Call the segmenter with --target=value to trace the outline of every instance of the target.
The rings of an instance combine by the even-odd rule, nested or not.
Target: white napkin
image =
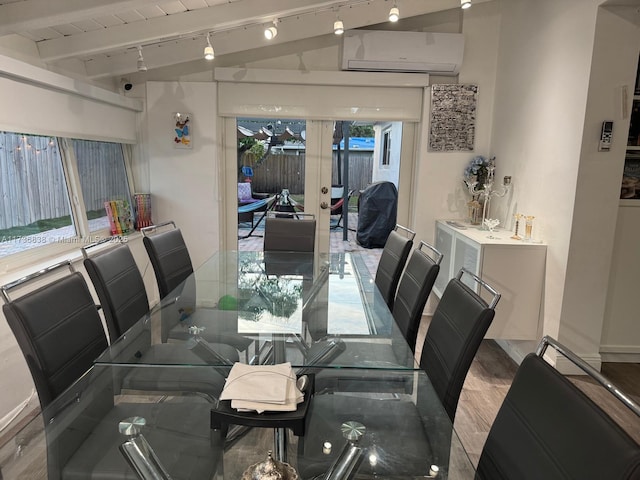
[[[267,411],[295,411],[298,403],[302,402],[304,397],[296,385],[296,376],[289,362],[276,365],[260,365],[254,366],[239,363],[235,363],[230,372],[220,397],[221,400],[231,400],[231,407],[241,411],[256,411],[260,413]]]

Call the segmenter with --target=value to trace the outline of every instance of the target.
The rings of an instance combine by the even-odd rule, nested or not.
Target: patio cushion
[[[247,182],[238,183],[238,201],[241,203],[247,203],[256,201],[259,199],[254,199],[252,196],[251,183]]]

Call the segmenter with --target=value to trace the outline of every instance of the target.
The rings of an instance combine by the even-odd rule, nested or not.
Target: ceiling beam
[[[264,47],[275,48],[279,45],[329,34],[329,38],[334,45],[340,45],[340,38],[332,34],[332,27],[336,14],[331,11],[323,11],[316,14],[290,18],[280,21],[278,36],[269,42],[264,38],[262,26],[256,25],[227,31],[212,35],[211,40],[217,56],[252,50]],[[204,40],[189,38],[165,43],[144,49],[144,58],[148,69],[163,68],[175,64],[202,60],[203,70],[209,64],[203,57]],[[131,50],[123,54],[97,57],[85,63],[87,76],[94,79],[109,76],[123,76],[136,72],[137,51]],[[339,13],[347,29],[359,28],[377,24],[386,18],[388,2],[371,2],[352,6]],[[423,0],[403,0],[401,14],[407,18],[449,9],[455,4],[459,10],[459,0],[434,0],[427,2]]]
[[[102,16],[115,14],[135,9],[143,6],[157,4],[157,0],[68,0],[64,1],[40,0],[22,0],[24,1],[0,5],[0,36],[59,25],[66,24]]]
[[[86,56],[126,48],[137,45],[143,45],[202,32],[229,29],[262,22],[267,23],[277,18],[289,16],[324,8],[345,4],[345,0],[269,0],[243,0],[186,12],[149,19],[143,22],[136,22],[70,36],[38,42],[38,47],[41,59],[47,62],[75,56]],[[346,0],[353,3],[361,0]]]

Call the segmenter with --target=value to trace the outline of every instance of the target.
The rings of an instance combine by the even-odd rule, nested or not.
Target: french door
[[[389,86],[394,79],[387,75],[347,72],[307,72],[287,71],[285,75],[276,71],[227,68],[216,68],[214,77],[218,82],[218,110],[221,144],[221,173],[219,188],[222,196],[221,227],[221,249],[236,250],[238,243],[238,186],[239,174],[238,145],[238,118],[302,119],[305,123],[304,198],[304,212],[314,215],[317,221],[315,251],[323,253],[329,252],[332,183],[333,132],[336,120],[355,121],[402,121],[402,145],[399,177],[398,222],[411,226],[411,200],[415,163],[416,136],[424,114],[424,76],[416,77],[401,73],[395,83],[398,87]]]

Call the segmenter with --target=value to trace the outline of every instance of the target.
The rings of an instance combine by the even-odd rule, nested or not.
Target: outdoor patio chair
[[[265,211],[268,207],[268,196],[259,194],[254,194],[252,190],[252,184],[249,182],[241,182],[237,184],[238,192],[238,223],[249,222],[254,226],[254,212],[259,211]]]
[[[329,228],[333,229],[342,228],[341,222],[344,216],[345,210],[348,215],[348,207],[350,199],[354,192],[354,190],[349,190],[347,197],[347,205],[344,209],[344,199],[343,195],[344,189],[343,187],[337,188],[332,188],[331,212],[331,216],[338,215],[338,221]],[[334,194],[338,194],[339,189],[339,197],[334,197]]]

